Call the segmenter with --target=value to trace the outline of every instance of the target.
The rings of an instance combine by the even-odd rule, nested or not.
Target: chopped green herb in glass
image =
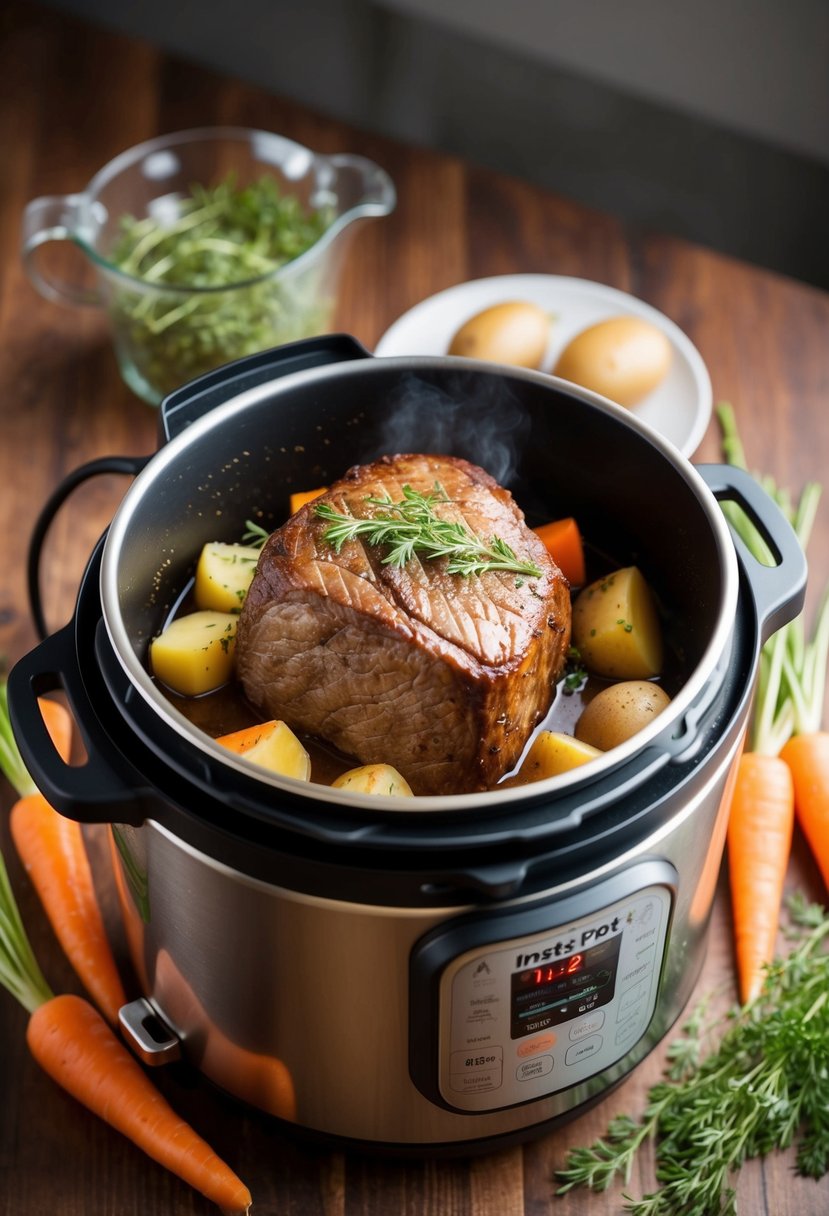
[[[191,186],[191,197],[176,200],[172,217],[162,212],[140,219],[125,215],[121,221],[121,233],[109,255],[112,263],[141,284],[120,286],[112,314],[123,356],[158,399],[187,381],[225,362],[289,341],[325,331],[329,326],[334,303],[326,294],[324,259],[313,259],[311,265],[276,274],[319,241],[332,219],[329,209],[307,210],[295,196],[283,194],[275,178],[266,176],[240,189],[231,176],[214,187]]]

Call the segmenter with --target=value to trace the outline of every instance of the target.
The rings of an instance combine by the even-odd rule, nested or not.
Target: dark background
[[[829,286],[829,242],[825,237],[829,194],[829,2],[817,0],[485,0],[164,0],[56,0],[54,6],[137,36],[196,62],[222,70],[362,128],[462,156],[473,162],[520,176],[643,228],[677,235],[824,287]]]

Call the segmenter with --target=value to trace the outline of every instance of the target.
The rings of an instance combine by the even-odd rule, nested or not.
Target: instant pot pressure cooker
[[[656,1045],[683,1010],[700,971],[726,827],[727,785],[742,745],[762,642],[801,609],[806,565],[793,533],[776,507],[748,475],[726,465],[695,468],[628,410],[544,374],[450,358],[372,358],[349,337],[331,336],[268,352],[218,370],[171,395],[161,408],[162,445],[148,461],[98,461],[76,472],[47,505],[33,543],[33,582],[44,531],[70,487],[99,470],[130,467],[137,475],[88,564],[72,620],[14,667],[8,686],[14,729],[27,764],[49,801],[71,819],[111,824],[112,860],[140,998],[121,1012],[126,1032],[145,1059],[163,1061],[180,1053],[225,1090],[310,1132],[377,1149],[466,1152],[539,1134],[603,1096]],[[648,728],[588,765],[534,784],[476,794],[403,798],[368,797],[254,770],[192,725],[151,680],[147,648],[187,588],[203,543],[240,540],[248,518],[274,528],[286,518],[289,492],[327,485],[353,464],[404,451],[452,453],[482,465],[511,490],[531,525],[572,514],[598,554],[643,568],[663,608],[668,642],[686,674],[669,707]],[[65,766],[48,740],[35,698],[60,686],[66,689],[89,756],[83,767]],[[761,566],[732,537],[717,500],[736,501],[760,528],[778,561]]]

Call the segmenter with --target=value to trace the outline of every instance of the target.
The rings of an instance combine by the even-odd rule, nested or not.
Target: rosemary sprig
[[[510,546],[496,535],[486,542],[474,534],[462,523],[441,518],[435,510],[435,505],[451,501],[437,481],[431,494],[422,494],[408,485],[403,486],[403,499],[395,504],[390,496],[367,496],[365,502],[370,506],[379,508],[371,517],[357,518],[339,513],[330,503],[317,503],[314,514],[330,522],[322,537],[338,554],[346,542],[361,536],[369,545],[388,546],[389,551],[382,560],[384,564],[402,568],[417,553],[428,559],[448,558],[446,572],[466,577],[494,570],[508,571],[531,577],[541,577],[542,571],[534,563],[520,560]]]
[[[245,520],[246,526],[246,530],[242,538],[242,544],[254,548],[261,549],[269,538],[270,534],[265,528],[251,520]]]
[[[634,1216],[732,1216],[737,1211],[733,1177],[745,1160],[797,1143],[797,1172],[818,1179],[829,1169],[829,912],[797,895],[788,902],[793,950],[767,968],[762,990],[751,1002],[712,1021],[709,1017],[709,997],[697,1008],[668,1055],[672,1065],[664,1080],[650,1089],[646,1111],[638,1121],[625,1114],[612,1120],[605,1138],[588,1147],[571,1150],[565,1167],[557,1172],[561,1195],[578,1186],[603,1192],[618,1175],[628,1182],[638,1149],[649,1139],[656,1140],[656,1178],[660,1188],[638,1200],[625,1196],[625,1211]],[[705,1053],[719,1032],[719,1042]]]

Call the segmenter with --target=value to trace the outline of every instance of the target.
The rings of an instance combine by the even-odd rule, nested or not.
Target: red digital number
[[[583,968],[585,954],[575,954],[568,958],[542,968],[538,967],[523,974],[523,982],[529,982],[531,977],[533,986],[538,986],[552,982],[564,976],[575,974]]]

